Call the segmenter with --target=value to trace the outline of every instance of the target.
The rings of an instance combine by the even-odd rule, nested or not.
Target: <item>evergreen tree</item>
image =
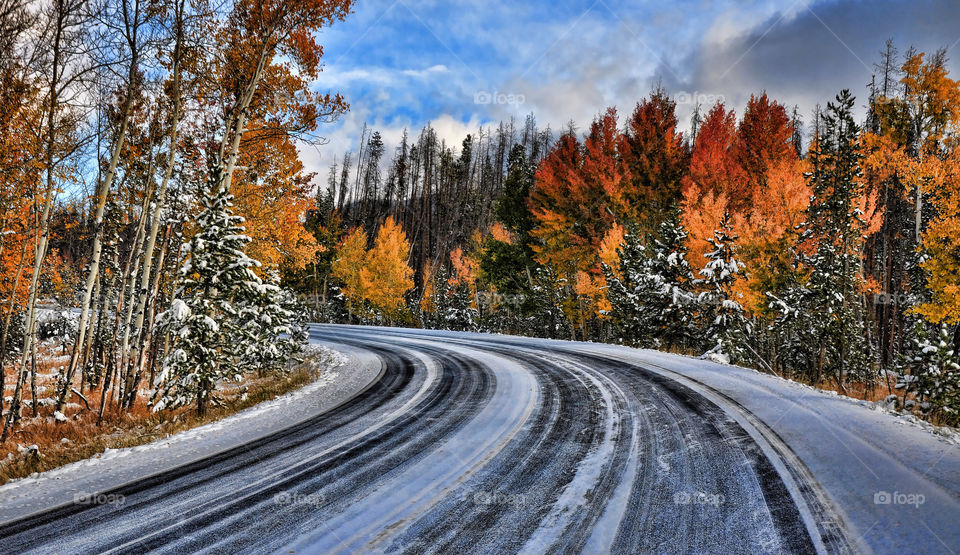
[[[708,262],[700,272],[699,284],[704,290],[696,297],[705,326],[703,336],[706,342],[707,355],[721,358],[727,362],[735,362],[745,360],[749,351],[748,339],[751,332],[751,325],[734,289],[734,285],[738,279],[744,277],[745,267],[737,258],[736,236],[732,231],[729,213],[725,213],[714,237],[708,240],[712,248],[706,255]]]
[[[771,296],[771,307],[779,314],[773,328],[781,339],[780,353],[786,366],[806,372],[814,384],[826,377],[833,377],[842,391],[846,378],[868,378],[870,344],[862,332],[866,327],[860,254],[865,226],[859,207],[863,190],[861,166],[862,153],[858,140],[859,130],[852,117],[854,98],[844,89],[822,115],[821,132],[810,155],[813,170],[807,175],[812,191],[811,202],[801,231],[798,260],[809,275],[805,283],[789,288],[779,297]]]
[[[954,425],[960,423],[960,360],[953,344],[953,335],[948,325],[944,324],[935,327],[932,334],[922,318],[916,318],[908,334],[908,345],[903,360],[904,371],[900,374],[896,388],[901,391],[900,405],[908,410],[916,410],[925,417],[938,416],[943,424]]]
[[[609,267],[605,269],[608,282],[608,297],[613,308],[611,316],[619,332],[620,342],[647,347],[677,347],[689,344],[693,327],[693,312],[694,298],[689,289],[693,281],[692,271],[686,258],[686,233],[679,221],[679,215],[675,213],[660,225],[660,235],[649,249],[644,246],[639,233],[634,231],[627,234],[620,252],[620,272],[613,272]]]
[[[617,340],[624,344],[648,347],[653,345],[652,328],[652,313],[644,302],[650,288],[647,269],[648,256],[639,234],[631,231],[624,238],[624,242],[619,250],[620,264],[619,272],[615,272],[608,265],[603,266],[608,285],[607,295],[612,307],[610,315],[618,333]]]
[[[185,247],[185,258],[178,275],[180,286],[169,309],[158,317],[159,327],[170,333],[172,343],[156,382],[159,399],[153,409],[173,408],[196,403],[198,414],[203,415],[210,402],[216,402],[214,395],[217,385],[225,379],[239,380],[244,370],[255,369],[261,372],[281,367],[305,340],[305,328],[302,322],[296,326],[292,300],[275,283],[265,284],[252,270],[260,264],[248,256],[244,249],[251,239],[243,233],[242,218],[233,213],[230,194],[223,185],[222,169],[215,165],[198,195],[202,209],[196,220],[197,231]]]
[[[522,144],[517,144],[511,149],[508,159],[508,171],[502,195],[495,205],[494,210],[496,217],[510,231],[515,234],[521,245],[526,245],[529,241],[530,232],[534,226],[534,220],[527,205],[527,200],[534,183],[534,177],[536,170],[536,166],[530,163],[526,155],[526,150]]]
[[[533,272],[533,284],[530,291],[530,298],[526,304],[533,308],[524,319],[525,327],[524,332],[534,336],[539,336],[551,338],[570,338],[571,324],[562,307],[566,298],[565,283],[550,266],[540,266]]]
[[[250,282],[253,290],[240,308],[238,314],[240,321],[240,343],[237,350],[243,356],[236,362],[243,368],[253,370],[261,377],[271,371],[285,371],[288,363],[302,348],[308,337],[306,321],[303,316],[307,310],[292,293],[279,287],[279,277],[273,272],[268,283]]]

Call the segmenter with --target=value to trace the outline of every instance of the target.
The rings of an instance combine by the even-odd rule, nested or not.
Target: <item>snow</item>
[[[892,412],[884,404],[858,400],[817,389],[753,370],[652,351],[642,351],[613,346],[580,344],[592,352],[603,352],[662,371],[669,377],[678,374],[728,396],[772,429],[813,474],[831,500],[847,519],[853,535],[875,550],[910,551],[912,546],[929,544],[929,530],[956,530],[955,518],[960,506],[960,435],[956,430],[936,427],[913,416]],[[893,492],[925,495],[925,503],[908,511],[875,503],[874,494]]]
[[[371,552],[370,544],[385,526],[398,522],[409,524],[482,469],[483,465],[509,444],[520,432],[537,405],[538,391],[535,378],[515,361],[479,350],[458,347],[457,352],[487,366],[494,374],[497,386],[491,399],[467,426],[448,437],[443,444],[422,459],[408,465],[384,487],[379,488],[363,501],[328,519],[323,527],[310,531],[285,549],[308,553],[345,552]],[[381,422],[400,416],[427,392],[437,374],[435,362],[412,350],[413,355],[422,358],[428,370],[428,380],[419,388],[418,395]],[[428,346],[431,342],[410,338],[403,338],[397,342],[404,347]],[[392,528],[392,533],[400,535],[405,526]]]
[[[601,473],[613,456],[615,444],[614,430],[619,424],[619,417],[615,410],[611,389],[617,386],[608,378],[604,378],[585,367],[571,368],[573,375],[583,383],[584,378],[600,391],[603,400],[604,412],[604,439],[579,464],[575,475],[554,504],[549,514],[541,521],[541,525],[527,541],[520,553],[531,555],[546,552],[569,524],[569,519],[579,507],[585,505],[592,491],[600,481]]]
[[[168,317],[176,321],[181,321],[186,319],[191,313],[190,309],[182,299],[175,299],[171,304],[167,311]]]
[[[215,422],[179,433],[146,445],[121,449],[108,449],[96,457],[21,479],[13,480],[0,487],[0,524],[71,502],[75,493],[104,491],[196,461],[242,444],[261,438],[322,413],[349,398],[369,384],[380,373],[381,363],[375,356],[345,345],[329,344],[325,346],[310,345],[307,350],[324,354],[331,362],[329,369],[323,372],[318,380],[296,391]]]
[[[548,356],[558,350],[605,356],[631,363],[692,387],[739,421],[747,417],[744,425],[750,427],[754,421],[773,432],[772,441],[784,446],[786,461],[797,460],[808,470],[848,531],[856,550],[883,552],[914,551],[917,545],[942,545],[931,537],[931,530],[948,544],[959,545],[956,515],[960,513],[960,437],[956,430],[936,427],[913,416],[894,413],[885,404],[860,401],[752,370],[689,357],[611,345],[496,336],[500,344],[538,350]],[[391,329],[390,334],[418,336],[477,345],[493,340],[491,335]],[[894,507],[875,501],[875,496],[886,494],[924,495],[924,502],[918,506]],[[795,499],[800,490],[789,473],[784,482]],[[808,528],[817,517],[809,508],[800,508]],[[780,451],[773,451],[773,463],[784,477]],[[591,545],[604,545],[603,533],[599,533]]]
[[[796,459],[809,470],[856,540],[855,550],[885,552],[916,552],[915,545],[931,545],[928,529],[938,531],[949,545],[955,543],[960,485],[960,438],[907,415],[891,414],[886,404],[858,401],[743,368],[692,358],[602,344],[576,343],[498,336],[390,329],[352,328],[358,340],[384,344],[423,363],[411,385],[378,421],[311,452],[294,452],[290,456],[316,460],[409,414],[437,383],[436,349],[474,361],[491,372],[496,387],[488,401],[465,423],[414,459],[377,478],[363,496],[322,515],[324,526],[303,524],[302,537],[288,548],[302,552],[366,551],[384,538],[399,537],[434,507],[470,486],[470,480],[522,434],[541,401],[542,390],[528,367],[504,353],[495,354],[483,345],[521,349],[562,370],[578,388],[597,392],[598,437],[563,485],[548,492],[523,492],[542,504],[530,509],[544,516],[524,545],[511,545],[510,551],[542,552],[549,549],[585,506],[604,493],[599,486],[603,470],[609,467],[622,421],[617,378],[575,361],[575,354],[609,357],[676,381],[700,393],[751,434],[796,500],[799,487],[784,466]],[[0,522],[37,511],[78,491],[99,492],[191,461],[291,425],[322,409],[313,404],[331,407],[375,378],[382,362],[369,351],[330,342],[350,359],[326,377],[331,383],[310,385],[314,394],[298,392],[226,419],[140,448],[107,450],[99,458],[0,487]],[[631,498],[637,465],[651,465],[661,476],[682,473],[681,451],[638,451],[638,418],[633,418],[633,439],[623,467],[628,469],[616,484],[582,550],[593,553],[609,552]],[[925,502],[901,508],[876,503],[876,494],[922,495]],[[708,499],[719,491],[704,487],[681,490]],[[251,489],[271,484],[275,476],[255,476]],[[816,516],[800,507],[808,527]],[[745,501],[739,518],[752,519]],[[627,407],[633,415],[644,415],[642,407]],[[335,338],[337,328],[329,327],[324,335]],[[782,455],[770,445],[789,447]],[[488,492],[484,495],[509,495],[517,492]]]

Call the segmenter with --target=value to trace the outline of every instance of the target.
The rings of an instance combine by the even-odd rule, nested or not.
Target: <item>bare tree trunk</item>
[[[56,410],[62,411],[70,392],[74,375],[87,338],[86,331],[94,286],[100,270],[100,260],[103,248],[104,216],[106,201],[116,175],[117,168],[125,141],[133,106],[133,102],[139,70],[139,45],[137,35],[142,22],[140,18],[139,1],[134,0],[133,20],[128,22],[126,29],[128,44],[131,56],[128,69],[124,104],[119,129],[115,138],[106,174],[100,181],[96,194],[95,203],[94,233],[92,250],[81,308],[77,337],[62,389],[58,397]],[[127,5],[125,0],[122,8],[126,16]]]
[[[153,268],[153,258],[162,217],[165,207],[168,187],[174,170],[179,136],[178,132],[182,108],[181,79],[181,66],[183,54],[184,28],[184,3],[182,0],[176,4],[176,39],[173,57],[173,110],[170,129],[168,133],[170,145],[165,173],[159,188],[150,221],[150,230],[144,250],[144,263],[140,278],[135,321],[132,334],[139,344],[138,355],[137,374],[142,368],[143,354],[149,343],[144,337],[144,319],[150,291],[150,281]],[[162,266],[162,262],[158,267],[158,273]]]

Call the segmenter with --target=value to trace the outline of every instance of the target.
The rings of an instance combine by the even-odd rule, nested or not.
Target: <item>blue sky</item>
[[[765,90],[784,104],[797,104],[806,116],[817,102],[824,103],[843,87],[862,97],[885,39],[892,36],[902,51],[912,43],[925,52],[948,46],[954,76],[960,76],[960,0],[844,0],[687,0],[654,2],[615,0],[531,0],[516,2],[501,0],[359,0],[348,20],[322,32],[326,69],[315,85],[317,91],[341,92],[353,106],[350,113],[319,131],[330,140],[326,146],[303,148],[303,156],[309,170],[321,172],[321,182],[330,163],[349,149],[356,150],[364,121],[383,133],[390,153],[405,127],[414,135],[429,121],[448,142],[457,146],[465,134],[510,118],[533,113],[541,125],[559,129],[572,119],[582,130],[605,106],[617,106],[623,115],[658,82],[679,99],[678,112],[684,125],[697,98],[710,104],[719,98],[740,112],[750,94]]]

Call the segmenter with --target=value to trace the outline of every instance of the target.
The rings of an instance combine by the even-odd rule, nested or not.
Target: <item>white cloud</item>
[[[414,70],[410,69],[401,71],[404,75],[417,78],[423,78],[434,74],[450,72],[446,65],[439,64],[430,67],[424,70]]]

